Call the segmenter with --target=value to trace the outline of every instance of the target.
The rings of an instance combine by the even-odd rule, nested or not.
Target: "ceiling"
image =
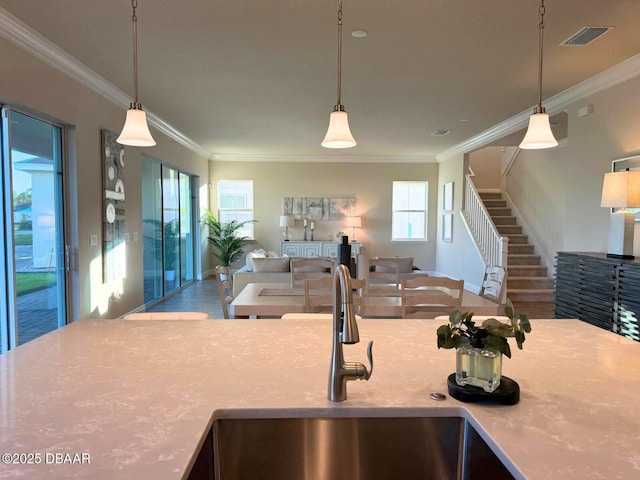
[[[430,158],[537,104],[538,0],[344,0],[343,99],[357,146],[346,150],[328,150],[320,147],[336,97],[337,0],[137,0],[140,102],[148,109],[217,158],[263,157],[269,159],[295,157]],[[640,52],[640,0],[546,0],[543,98],[548,98]],[[132,95],[131,8],[130,0],[0,0],[0,6],[124,91]],[[586,47],[559,47],[560,43],[585,25],[616,27]],[[429,134],[437,129],[452,130],[447,136],[435,137]],[[352,30],[368,30],[367,38],[353,38]]]

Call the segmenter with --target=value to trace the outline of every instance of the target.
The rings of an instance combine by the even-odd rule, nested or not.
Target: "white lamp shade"
[[[640,171],[623,171],[615,172],[605,173],[601,200],[601,207],[620,208],[640,208]]]
[[[350,131],[348,121],[348,116],[346,112],[342,111],[335,111],[331,113],[330,118],[329,126],[325,137],[321,144],[322,147],[329,148],[348,148],[356,146],[357,144]]]
[[[346,227],[349,227],[360,228],[362,225],[361,217],[347,217],[346,222]]]
[[[142,110],[134,108],[130,108],[127,112],[124,126],[120,135],[116,140],[118,144],[133,146],[154,146],[156,143],[149,130],[146,119],[146,113]]]
[[[280,216],[280,227],[293,227],[294,225],[294,218],[290,216],[285,215],[281,215],[283,216]]]
[[[555,147],[559,144],[554,137],[550,127],[549,116],[547,113],[536,113],[530,116],[528,129],[524,138],[519,146],[522,149],[542,149]]]

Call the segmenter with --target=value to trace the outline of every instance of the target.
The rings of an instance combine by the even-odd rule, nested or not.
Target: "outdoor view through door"
[[[168,293],[194,280],[194,255],[195,249],[193,232],[195,227],[193,185],[192,177],[177,170],[157,162],[150,158],[142,155],[142,197],[143,235],[144,301],[146,305],[161,298]]]
[[[2,170],[0,174],[4,207],[1,214],[3,235],[1,243],[7,259],[6,264],[0,265],[0,285],[7,294],[0,302],[0,351],[6,351],[64,325],[66,321],[65,278],[62,177],[62,131],[60,127],[21,113],[5,108],[3,112],[2,133]]]

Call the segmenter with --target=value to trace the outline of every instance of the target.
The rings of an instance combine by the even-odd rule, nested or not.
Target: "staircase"
[[[507,297],[514,303],[536,303],[541,302],[554,303],[554,279],[548,276],[547,267],[541,265],[540,256],[534,253],[534,245],[528,243],[528,236],[522,233],[522,226],[517,224],[517,218],[511,214],[511,210],[507,205],[500,192],[479,192],[481,198],[499,233],[509,238],[508,249],[508,264]]]

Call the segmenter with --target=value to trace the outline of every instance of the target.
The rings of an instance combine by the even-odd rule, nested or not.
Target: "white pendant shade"
[[[142,110],[134,108],[130,108],[127,112],[124,126],[120,135],[116,141],[120,144],[132,146],[154,146],[156,143],[149,130],[146,119],[146,113]]]
[[[519,146],[522,149],[542,149],[555,147],[559,144],[554,137],[550,127],[549,116],[547,113],[536,113],[530,116],[528,129],[524,138]]]
[[[335,111],[331,113],[330,118],[329,126],[325,137],[321,144],[322,147],[329,148],[348,148],[356,146],[357,143],[350,132],[347,113],[343,111]]]

